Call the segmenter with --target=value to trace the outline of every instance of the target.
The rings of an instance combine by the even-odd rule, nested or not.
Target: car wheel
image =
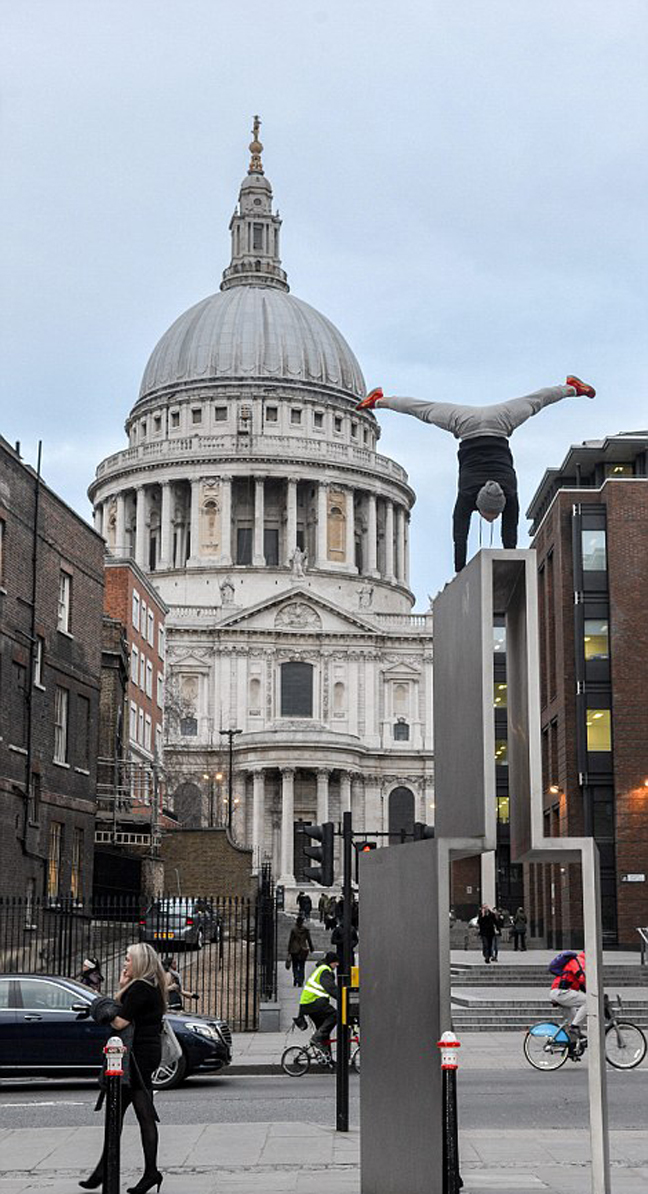
[[[188,1068],[188,1063],[184,1051],[181,1056],[168,1065],[161,1065],[153,1074],[152,1082],[154,1090],[166,1090],[174,1088],[180,1085],[186,1079]]]

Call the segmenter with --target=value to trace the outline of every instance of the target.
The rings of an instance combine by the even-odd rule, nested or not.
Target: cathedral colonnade
[[[132,557],[141,568],[149,572],[206,567],[301,567],[305,556],[309,568],[328,569],[409,585],[409,508],[392,495],[357,485],[297,477],[262,476],[173,479],[135,485],[94,501],[94,525],[116,557]]]

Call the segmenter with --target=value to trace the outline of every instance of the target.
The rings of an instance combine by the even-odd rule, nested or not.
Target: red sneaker
[[[566,379],[566,384],[575,388],[578,396],[585,396],[591,399],[595,397],[596,392],[594,388],[573,375],[569,375]]]
[[[355,409],[360,410],[373,409],[377,400],[384,396],[383,391],[381,387],[377,387],[372,390],[360,403],[358,403]]]

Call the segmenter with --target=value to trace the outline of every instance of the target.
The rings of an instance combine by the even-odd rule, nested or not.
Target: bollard
[[[121,1090],[123,1074],[123,1059],[126,1049],[121,1039],[117,1036],[111,1036],[104,1048],[106,1059],[105,1069],[106,1087],[106,1106],[104,1144],[104,1179],[103,1190],[104,1194],[120,1194],[120,1146],[121,1124]]]
[[[458,1126],[456,1078],[456,1073],[458,1066],[458,1057],[456,1050],[460,1047],[460,1043],[453,1032],[444,1032],[437,1044],[441,1051],[441,1061],[443,1081],[443,1194],[456,1194],[464,1186],[459,1171]]]

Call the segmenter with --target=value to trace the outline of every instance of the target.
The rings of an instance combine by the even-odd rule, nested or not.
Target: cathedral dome
[[[180,316],[162,337],[153,351],[145,370],[138,400],[211,383],[237,380],[282,382],[295,385],[322,387],[355,400],[366,392],[362,373],[356,358],[341,334],[326,317],[276,284],[254,285],[233,277],[226,288],[200,302]]]

